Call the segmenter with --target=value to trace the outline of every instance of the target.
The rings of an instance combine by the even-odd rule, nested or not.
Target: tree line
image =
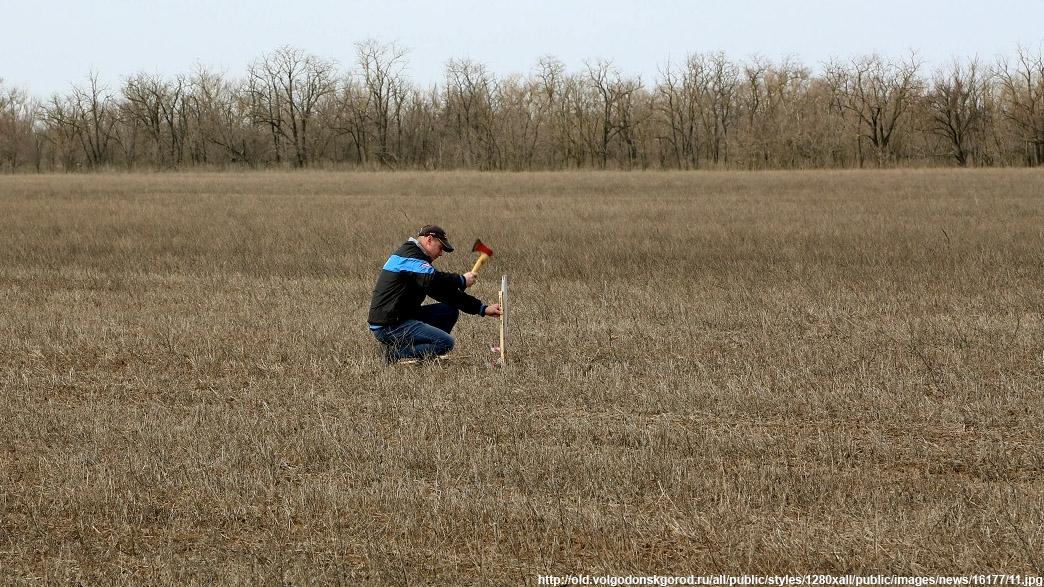
[[[1014,56],[986,64],[978,59],[958,59],[929,71],[915,53],[896,60],[874,54],[827,61],[818,72],[791,58],[776,62],[758,57],[736,62],[720,52],[692,54],[661,67],[651,82],[621,71],[611,61],[588,60],[579,71],[570,71],[555,56],[542,57],[529,75],[496,76],[485,64],[464,58],[447,61],[442,82],[420,89],[408,79],[408,53],[396,44],[369,40],[355,44],[354,65],[345,72],[335,62],[289,46],[259,56],[239,79],[204,67],[172,77],[142,73],[127,76],[113,89],[91,73],[85,83],[42,100],[0,83],[0,172],[36,171],[275,168],[546,170],[585,169],[782,169],[917,166],[1039,166],[1044,164],[1044,54],[1019,46]]]

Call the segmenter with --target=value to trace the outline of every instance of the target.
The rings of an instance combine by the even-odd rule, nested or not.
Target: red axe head
[[[485,245],[477,238],[472,249],[473,252],[478,252],[484,254],[488,256],[493,256],[493,252],[490,248]]]
[[[493,251],[478,239],[476,239],[472,249],[473,252],[479,252],[480,255],[472,270],[473,273],[477,273],[484,263],[493,255]]]

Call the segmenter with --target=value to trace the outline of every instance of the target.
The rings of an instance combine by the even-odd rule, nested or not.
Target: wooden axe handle
[[[481,253],[474,266],[473,265],[472,273],[477,273],[482,266],[483,266],[490,256],[485,253]]]

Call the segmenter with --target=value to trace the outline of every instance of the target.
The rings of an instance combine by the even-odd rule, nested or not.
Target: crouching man
[[[369,329],[380,343],[384,358],[390,363],[406,359],[431,359],[445,354],[455,346],[455,340],[450,334],[461,312],[482,316],[498,317],[503,314],[500,304],[487,305],[464,291],[476,282],[476,274],[469,271],[463,275],[435,270],[432,263],[443,254],[454,251],[443,229],[435,225],[427,225],[414,237],[403,243],[388,259],[381,271],[373,291],[368,317]],[[427,297],[433,298],[437,303],[422,305]]]

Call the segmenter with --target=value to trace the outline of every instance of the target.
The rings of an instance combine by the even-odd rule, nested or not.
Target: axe
[[[472,249],[473,252],[479,252],[480,255],[471,271],[476,274],[479,270],[493,254],[492,250],[480,241],[482,240],[476,239]]]

